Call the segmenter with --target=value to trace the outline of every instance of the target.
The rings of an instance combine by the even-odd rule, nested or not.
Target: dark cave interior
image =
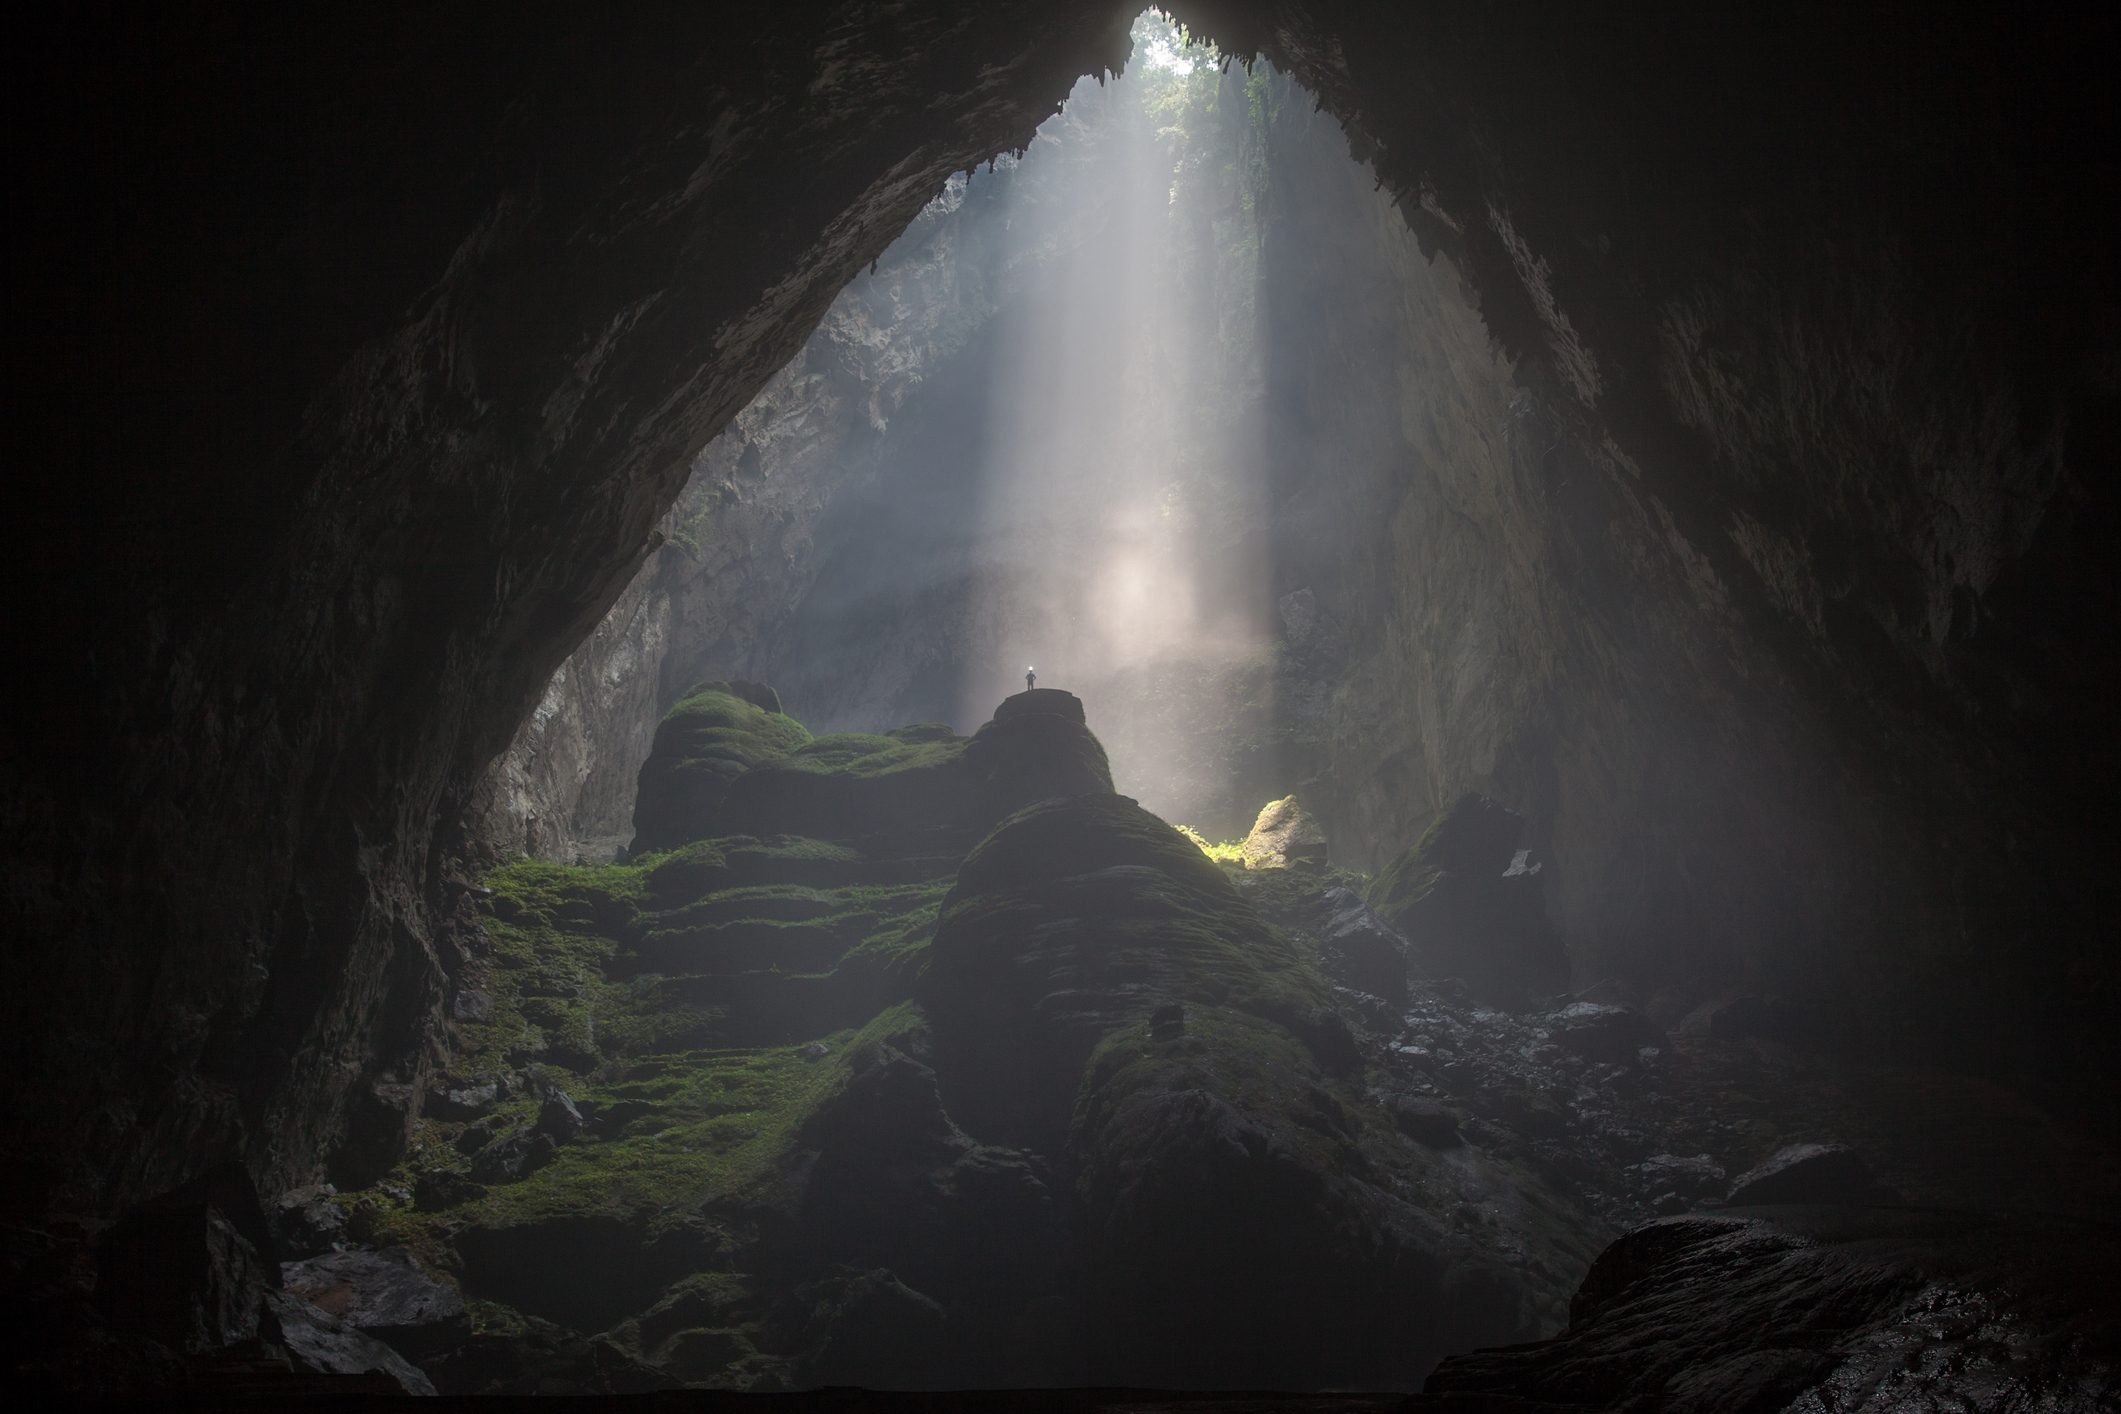
[[[787,7],[89,7],[44,17],[15,65],[17,474],[7,526],[15,666],[0,754],[9,946],[5,1285],[13,1387],[37,1395],[210,1406],[420,1393],[724,1400],[830,1387],[1013,1391],[1021,1408],[1217,1403],[1172,1391],[1386,1390],[1277,1408],[2100,1409],[2119,1396],[2115,644],[2121,360],[2113,17],[2092,7],[1275,3],[893,5],[823,0]]]

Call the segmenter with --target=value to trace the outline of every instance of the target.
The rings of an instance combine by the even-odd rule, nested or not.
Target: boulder
[[[2121,1329],[2121,1304],[2112,1275],[2121,1247],[2101,1225],[1951,1213],[1886,1214],[1838,1209],[1815,1215],[1696,1215],[1656,1220],[1621,1237],[1597,1257],[1577,1290],[1566,1331],[1540,1342],[1450,1356],[1428,1377],[1420,1407],[1510,1410],[2112,1409],[2115,1331]]]
[[[283,1265],[280,1273],[284,1289],[318,1307],[324,1312],[416,1359],[455,1344],[469,1334],[470,1324],[462,1297],[455,1287],[428,1274],[408,1249],[396,1248],[338,1251]]]
[[[318,1374],[345,1375],[381,1374],[390,1380],[406,1395],[431,1396],[437,1392],[426,1374],[385,1343],[330,1314],[309,1301],[284,1291],[267,1293],[263,1334],[284,1350],[295,1370]]]
[[[1327,855],[1327,841],[1323,830],[1312,816],[1299,805],[1294,795],[1270,803],[1262,808],[1240,850],[1241,861],[1248,870],[1282,868],[1299,861],[1323,862]]]
[[[1085,724],[1082,702],[1070,693],[1041,689],[1012,696],[997,708],[992,720],[977,731],[966,747],[965,763],[973,778],[981,826],[989,828],[1020,808],[1054,797],[1109,794],[1114,790],[1108,760],[1101,744]]]
[[[174,1351],[201,1354],[258,1338],[266,1291],[279,1284],[268,1225],[247,1171],[237,1164],[216,1169],[129,1212],[102,1237],[97,1253],[96,1306],[115,1330],[146,1337]]]
[[[557,1145],[549,1135],[537,1132],[534,1127],[524,1127],[489,1141],[472,1156],[470,1176],[475,1182],[486,1184],[506,1183],[520,1180],[550,1162],[557,1152]]]
[[[346,1209],[335,1199],[337,1191],[332,1184],[320,1183],[289,1190],[274,1202],[270,1215],[270,1228],[277,1256],[282,1259],[296,1259],[315,1255],[328,1250],[345,1237],[348,1221]]]
[[[1284,937],[1270,930],[1217,866],[1170,826],[1124,796],[1082,795],[1047,800],[1015,814],[968,856],[941,910],[923,990],[937,1024],[938,1055],[967,1082],[952,1091],[952,1112],[977,1133],[1049,1151],[1057,1149],[1069,1125],[1086,1059],[1107,1034],[1144,1024],[1160,1006],[1183,1004],[1190,1035],[1207,1009],[1273,1013],[1277,1031],[1329,1012],[1330,992]],[[1314,1028],[1330,1047],[1329,1022]]]
[[[493,1081],[482,1084],[432,1087],[428,1092],[424,1112],[434,1118],[450,1121],[474,1120],[490,1110],[499,1098],[499,1088]]]
[[[485,1187],[465,1174],[447,1168],[429,1168],[414,1175],[413,1196],[416,1207],[424,1211],[432,1211],[460,1205],[483,1195]]]
[[[541,1104],[539,1116],[533,1127],[533,1134],[548,1139],[556,1145],[569,1142],[580,1136],[585,1128],[585,1120],[577,1105],[566,1093],[556,1089],[550,1092]]]
[[[1764,1162],[1738,1177],[1724,1201],[1729,1206],[1762,1206],[1792,1204],[1837,1204],[1856,1205],[1891,1204],[1900,1201],[1898,1195],[1878,1182],[1857,1152],[1837,1144],[1801,1143],[1783,1147]]]
[[[1563,990],[1570,974],[1567,959],[1546,913],[1539,866],[1520,845],[1526,821],[1514,811],[1485,797],[1467,794],[1429,828],[1420,841],[1376,876],[1367,901],[1408,944],[1410,964],[1420,976],[1459,979],[1476,1000],[1506,1009],[1521,1009],[1533,999]]]
[[[1404,1003],[1408,995],[1408,964],[1406,943],[1351,892],[1335,890],[1340,906],[1323,930],[1319,959],[1327,975],[1339,984],[1380,999],[1396,1007]]]

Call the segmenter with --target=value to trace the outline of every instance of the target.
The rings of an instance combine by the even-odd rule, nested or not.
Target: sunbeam
[[[1261,350],[1253,193],[1246,188],[1247,78],[1153,10],[1136,21],[1136,63],[1110,83],[1084,79],[1026,153],[1004,199],[1098,209],[1101,219],[1030,287],[1004,326],[994,354],[993,409],[980,453],[980,576],[996,625],[993,660],[965,673],[957,716],[975,724],[1027,664],[1083,697],[1097,715],[1121,787],[1172,818],[1194,818],[1228,789],[1193,724],[1204,714],[1226,719],[1238,697],[1265,713],[1263,656],[1270,647],[1271,579],[1246,533],[1264,493],[1257,413]],[[1012,210],[1009,219],[1039,220],[1037,211]]]

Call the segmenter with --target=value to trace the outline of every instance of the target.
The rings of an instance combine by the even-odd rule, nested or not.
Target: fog
[[[1248,77],[1150,13],[1137,23],[1135,57],[1122,76],[1084,79],[1026,150],[952,183],[900,245],[929,243],[949,224],[950,278],[934,283],[893,276],[900,249],[848,296],[877,302],[958,299],[984,324],[956,365],[932,374],[880,444],[864,483],[826,518],[817,578],[771,671],[797,713],[818,727],[878,729],[912,717],[937,717],[970,732],[1035,668],[1039,684],[1079,694],[1111,756],[1117,786],[1171,819],[1238,832],[1265,797],[1233,796],[1245,742],[1273,717],[1276,596],[1264,538],[1266,488],[1260,387],[1264,362],[1255,190],[1264,72]]]

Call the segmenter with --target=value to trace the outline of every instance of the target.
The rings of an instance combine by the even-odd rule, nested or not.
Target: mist
[[[867,301],[956,300],[992,308],[968,350],[909,397],[848,502],[825,517],[817,577],[768,670],[798,712],[828,727],[876,729],[912,716],[939,719],[969,733],[1035,668],[1039,684],[1077,693],[1098,722],[1120,788],[1167,818],[1239,835],[1281,780],[1262,777],[1256,741],[1275,720],[1279,642],[1262,402],[1266,362],[1259,252],[1269,68],[1229,66],[1152,12],[1137,22],[1135,58],[1119,77],[1085,78],[1026,150],[952,182],[889,257],[842,298]],[[954,284],[922,287],[895,269],[947,224],[957,264]]]

